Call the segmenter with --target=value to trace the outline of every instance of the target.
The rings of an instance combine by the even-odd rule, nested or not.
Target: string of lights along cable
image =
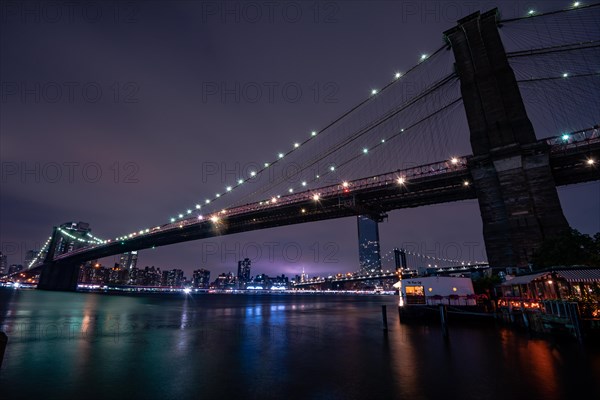
[[[165,223],[143,228],[107,239],[92,236],[74,237],[63,229],[60,233],[84,245],[85,249],[196,224],[215,224],[229,216],[253,210],[260,210],[309,199],[318,203],[324,196],[339,192],[350,192],[368,180],[385,179],[393,172],[393,184],[408,190],[417,170],[422,174],[424,166],[432,171],[458,171],[467,169],[467,155],[471,153],[467,123],[453,57],[447,42],[435,50],[416,55],[410,68],[389,72],[384,85],[369,88],[364,99],[319,129],[308,129],[289,142],[274,149],[268,157],[254,168],[246,170],[214,194],[200,197],[196,203],[169,216]],[[509,62],[514,71],[529,116],[539,139],[547,139],[550,145],[560,145],[588,139],[596,135],[600,116],[600,69],[600,28],[597,22],[599,5],[573,1],[565,9],[542,13],[531,8],[524,16],[499,21],[500,30]],[[588,158],[587,164],[594,167],[598,160]],[[468,188],[471,183],[467,178],[462,184]],[[305,207],[299,213],[310,212]]]

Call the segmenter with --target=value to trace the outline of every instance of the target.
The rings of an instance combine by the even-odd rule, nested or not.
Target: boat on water
[[[393,286],[399,290],[399,312],[401,320],[416,319],[425,319],[429,317],[435,317],[440,318],[440,308],[445,313],[463,316],[482,316],[486,314],[477,300],[478,298],[474,291],[471,278],[440,276],[432,276],[430,277],[413,277],[401,280]]]

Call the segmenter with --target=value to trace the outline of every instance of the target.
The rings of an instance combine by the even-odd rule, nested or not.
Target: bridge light
[[[316,131],[312,131],[311,133],[311,137],[312,135],[313,137],[317,135],[317,132]]]
[[[578,1],[577,1],[573,3],[573,7],[575,8],[579,6],[580,6],[581,3]]]
[[[232,187],[231,186],[227,186],[226,189],[226,191],[231,191],[232,189]]]
[[[426,54],[422,54],[420,58],[421,61],[423,61],[429,56]]]
[[[256,172],[255,171],[251,171],[250,174],[252,177],[256,176]]]
[[[397,180],[397,182],[401,185],[403,185],[405,182],[405,178],[403,177],[399,177]]]
[[[316,192],[313,196],[313,200],[315,201],[319,201],[320,197],[321,196],[317,193]]]
[[[301,145],[299,143],[294,143],[294,148],[297,148]]]
[[[375,95],[379,92],[375,89],[372,89],[371,94],[373,95]]]
[[[276,203],[277,202],[277,198],[275,197],[274,196],[271,200],[272,203]]]
[[[385,139],[383,139],[382,138],[381,143],[385,143]]]
[[[335,166],[330,166],[329,170],[330,168],[330,171],[333,171],[331,172],[335,171]]]
[[[289,193],[293,193],[294,189],[293,191],[293,188],[291,188],[287,191],[289,191]]]
[[[401,77],[402,76],[400,72],[396,72],[395,74],[395,78],[397,79]]]
[[[267,168],[269,167],[269,163],[264,163],[264,167]]]
[[[238,185],[239,185],[243,184],[244,180],[242,179],[238,179]]]
[[[316,179],[319,179],[320,177],[321,176],[317,174],[316,177]]]
[[[593,165],[595,164],[595,160],[591,158],[587,159],[587,164],[589,165]]]
[[[363,153],[366,154],[368,153],[368,149],[367,148],[363,148]]]
[[[210,220],[214,223],[218,223],[219,219],[218,216],[215,215],[211,217]]]
[[[535,10],[531,9],[528,11],[528,15],[532,16],[533,15],[535,14]]]
[[[200,204],[196,204],[195,207],[197,209],[201,209],[201,205]]]
[[[343,187],[346,188],[350,185],[349,184],[347,181],[344,181],[342,184]]]
[[[187,211],[187,214],[191,214],[192,212],[191,208],[190,210],[189,208]]]
[[[454,156],[451,160],[452,165],[453,164],[457,164],[458,163],[458,159],[455,157]]]
[[[206,204],[209,204],[210,202],[209,198],[208,200],[207,198],[205,201]]]
[[[179,214],[178,216],[179,218],[183,218],[183,214]]]
[[[192,289],[190,288],[184,288],[183,291],[185,294],[190,294],[192,291]]]
[[[306,209],[302,208],[301,211],[302,213],[306,213]]]
[[[220,213],[225,214],[226,212],[226,210],[224,209],[220,211],[222,212]]]
[[[306,180],[305,182],[304,180],[302,183],[302,186],[306,186],[307,184]]]
[[[564,78],[567,78],[569,76],[568,73],[567,74],[566,72],[562,74],[563,79]]]
[[[571,136],[567,134],[563,134],[561,137],[563,141],[568,141],[570,137]]]
[[[470,182],[468,181],[464,181],[463,184],[465,186],[469,186],[470,184]]]
[[[284,154],[283,153],[279,153],[278,156],[280,159],[284,157]]]
[[[216,197],[219,198],[220,196],[219,192],[218,194],[217,192]]]

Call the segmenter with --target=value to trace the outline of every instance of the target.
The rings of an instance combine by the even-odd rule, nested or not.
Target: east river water
[[[450,325],[449,339],[445,340],[438,324],[400,324],[396,310],[397,297],[380,295],[292,295],[160,294],[128,295],[49,292],[30,290],[0,289],[0,329],[10,337],[0,373],[0,399],[361,399],[568,399],[585,389],[590,399],[600,397],[600,345],[567,339],[532,338],[526,333],[495,325]],[[381,305],[387,305],[389,330],[386,336],[382,329]]]

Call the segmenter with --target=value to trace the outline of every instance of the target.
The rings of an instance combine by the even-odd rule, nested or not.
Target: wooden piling
[[[7,343],[8,341],[7,335],[3,332],[0,331],[0,368],[1,368]]]
[[[575,302],[571,302],[567,304],[569,311],[569,318],[574,328],[574,332],[577,339],[580,343],[583,341],[583,338],[581,326],[580,315],[578,305],[579,304]]]
[[[522,308],[522,316],[524,327],[528,330],[530,330],[530,326],[527,314],[524,308]]]
[[[382,310],[381,308],[382,315],[383,329],[386,333],[388,330],[387,314],[386,305],[382,305]]]
[[[442,331],[443,337],[446,338],[448,337],[447,316],[447,312],[446,305],[440,304],[440,314]]]

